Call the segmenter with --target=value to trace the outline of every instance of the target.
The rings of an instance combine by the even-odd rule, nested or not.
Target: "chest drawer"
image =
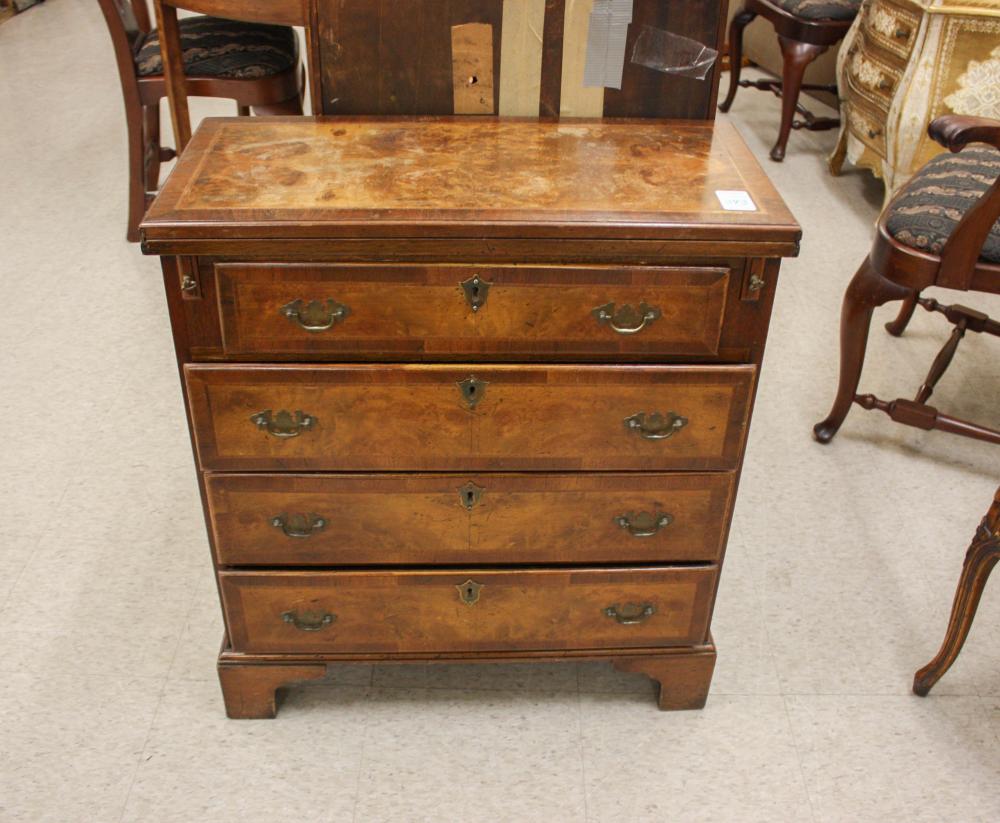
[[[268,264],[216,264],[224,351],[233,357],[264,358],[454,359],[473,355],[498,357],[530,354],[555,359],[604,355],[715,355],[718,351],[729,278],[728,268],[692,267],[527,266]]]
[[[885,113],[863,103],[861,98],[856,97],[844,103],[843,108],[848,130],[866,145],[877,153],[879,157],[886,158],[885,127]]]
[[[862,23],[861,30],[867,40],[897,59],[900,66],[904,66],[915,44],[919,31],[922,12],[920,8],[902,0],[871,0],[862,7]]]
[[[732,473],[704,474],[538,474],[330,475],[256,475],[208,474],[206,485],[218,559],[221,565],[297,566],[498,564],[521,563],[551,564],[611,562],[710,562],[719,559],[734,481]]]
[[[865,43],[862,36],[861,47],[854,47],[848,56],[847,71],[847,79],[850,89],[854,94],[863,98],[871,105],[882,112],[888,112],[894,94],[902,75],[902,69],[895,67],[881,57]]]
[[[184,371],[200,464],[206,470],[406,470],[410,471],[730,469],[736,467],[744,439],[755,372],[754,366],[685,367],[681,366],[472,366],[454,367],[405,365],[231,366],[186,365]]]
[[[233,651],[249,653],[398,653],[417,652],[585,649],[687,645],[705,641],[717,568],[699,567],[509,571],[475,569],[395,572],[222,572],[219,576]]]

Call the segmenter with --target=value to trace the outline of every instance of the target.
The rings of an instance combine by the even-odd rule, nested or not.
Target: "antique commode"
[[[144,250],[160,255],[226,628],[218,669],[229,716],[273,717],[276,687],[323,676],[327,665],[343,661],[508,661],[604,659],[659,680],[661,708],[702,707],[716,660],[710,624],[781,258],[797,254],[800,229],[733,128],[726,123],[348,118],[213,119],[204,122],[145,218]]]

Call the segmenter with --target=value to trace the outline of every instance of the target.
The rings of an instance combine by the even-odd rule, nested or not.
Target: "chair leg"
[[[981,524],[966,555],[954,600],[948,627],[941,648],[933,660],[916,672],[913,684],[913,693],[924,697],[955,661],[968,635],[986,583],[993,568],[1000,558],[1000,489],[996,497],[990,511]]]
[[[806,43],[779,36],[779,41],[783,58],[783,68],[781,97],[782,103],[782,115],[778,138],[770,153],[771,160],[780,162],[785,156],[786,145],[793,123],[804,74],[806,67],[829,47]]]
[[[892,300],[903,300],[910,294],[911,290],[892,282],[875,270],[867,257],[847,287],[842,306],[840,338],[840,373],[838,389],[832,408],[827,418],[814,426],[814,436],[820,443],[828,443],[836,433],[851,407],[858,385],[863,366],[871,319],[874,308]]]
[[[139,237],[138,227],[145,213],[146,208],[145,185],[145,160],[148,147],[144,138],[143,107],[137,103],[131,105],[126,102],[126,120],[128,136],[128,158],[129,180],[127,238],[128,242],[138,242]]]
[[[160,167],[163,156],[161,149],[160,112],[159,105],[143,106],[143,126],[146,156],[144,163],[144,188],[146,192],[154,192],[158,190],[159,186]]]
[[[741,74],[743,35],[745,27],[757,17],[757,13],[744,8],[731,20],[728,37],[730,68],[730,85],[725,99],[719,106],[719,111],[728,112],[733,102],[738,89]]]
[[[299,95],[284,101],[265,105],[257,105],[253,107],[253,113],[259,116],[274,115],[290,115],[299,116],[303,114],[302,99]]]
[[[885,328],[892,336],[899,337],[903,334],[913,316],[920,295],[919,291],[913,290],[910,295],[905,298],[898,314],[894,320],[885,324]]]

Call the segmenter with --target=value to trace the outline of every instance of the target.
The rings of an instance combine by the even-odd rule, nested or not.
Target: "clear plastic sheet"
[[[644,25],[636,41],[631,58],[632,62],[661,72],[703,80],[711,69],[718,57],[718,52],[698,41],[660,29]]]

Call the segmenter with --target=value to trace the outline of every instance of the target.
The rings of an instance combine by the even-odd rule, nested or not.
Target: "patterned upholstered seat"
[[[977,147],[965,149],[957,154],[941,154],[930,161],[904,186],[890,205],[886,225],[889,234],[904,245],[933,254],[939,254],[958,222],[1000,175],[1000,152],[992,148]],[[1000,264],[1000,222],[993,227],[980,254],[980,261]]]
[[[280,74],[297,64],[297,43],[293,29],[289,27],[240,22],[205,16],[182,18],[179,23],[185,73],[191,76],[243,79],[252,79]],[[141,76],[163,74],[158,31],[154,29],[147,34],[136,52],[137,73]]]
[[[856,16],[860,8],[862,0],[770,0],[775,5],[796,16],[808,20],[851,20]]]

